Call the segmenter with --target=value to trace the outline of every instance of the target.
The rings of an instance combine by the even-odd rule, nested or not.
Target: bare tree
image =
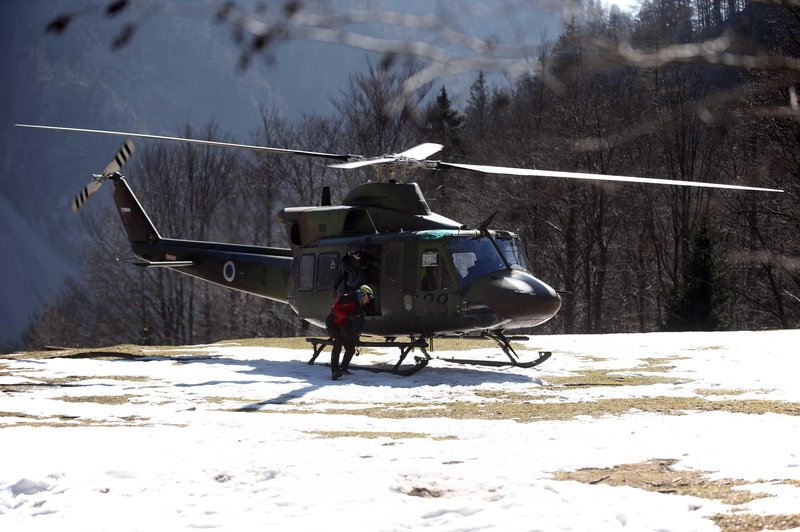
[[[784,197],[732,196],[688,189],[597,186],[464,175],[454,171],[420,179],[431,205],[473,224],[497,209],[501,222],[511,224],[527,239],[537,273],[568,293],[554,327],[568,332],[663,328],[673,301],[695,281],[691,262],[700,255],[703,223],[714,224],[734,266],[719,286],[732,296],[726,308],[736,327],[795,326],[800,315],[800,279],[797,199],[800,195],[798,76],[800,69],[800,7],[785,0],[649,0],[635,21],[615,12],[607,17],[598,3],[569,2],[572,15],[565,34],[539,48],[527,42],[493,43],[460,30],[457,19],[447,25],[435,18],[379,10],[332,12],[322,3],[306,6],[292,1],[250,10],[228,3],[214,4],[216,17],[234,30],[244,67],[257,55],[270,56],[276,43],[298,39],[342,43],[384,55],[356,75],[335,101],[337,116],[308,116],[293,124],[266,110],[256,142],[260,144],[372,155],[395,151],[427,139],[422,110],[429,106],[432,81],[456,72],[505,73],[509,83],[493,90],[477,80],[466,111],[465,150],[479,162],[707,181],[730,180],[775,184],[788,190]],[[254,157],[230,160],[198,150],[154,150],[147,155],[144,194],[164,231],[179,236],[232,238],[270,243],[284,237],[270,218],[282,203],[315,203],[323,184],[332,185],[340,198],[359,175],[342,176],[313,161]],[[247,331],[289,331],[294,326],[264,307],[247,312],[241,294],[226,293],[224,305],[215,305],[215,287],[198,288],[183,277],[112,268],[108,258],[116,247],[100,223],[91,229],[96,244],[88,255],[100,265],[81,282],[70,285],[58,305],[81,320],[84,337],[133,338],[146,324],[153,338],[172,341]],[[146,19],[132,2],[101,2],[108,17],[120,21],[115,46],[129,44]],[[366,21],[414,32],[404,39],[379,38],[351,29]],[[34,332],[61,334],[74,322],[48,310]],[[128,304],[111,310],[83,293],[86,282],[110,301],[127,300]],[[745,17],[763,34],[746,36],[731,18]],[[51,31],[65,31],[77,12],[53,20]],[[172,188],[162,188],[164,176],[176,176]],[[771,43],[763,35],[764,27],[775,29]],[[524,9],[526,3],[510,2],[502,7]],[[199,134],[219,136],[211,126]]]

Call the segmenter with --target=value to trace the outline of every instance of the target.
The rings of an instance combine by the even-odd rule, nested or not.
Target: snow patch
[[[34,495],[41,492],[49,491],[52,487],[49,483],[42,481],[38,481],[26,478],[24,478],[9,486],[11,492],[14,497],[21,495]]]

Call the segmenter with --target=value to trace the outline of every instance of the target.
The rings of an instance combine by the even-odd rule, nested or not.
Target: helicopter
[[[427,142],[401,152],[371,157],[239,144],[178,137],[44,125],[15,124],[22,127],[127,137],[123,145],[101,174],[96,174],[71,204],[75,214],[108,179],[114,183],[113,198],[136,260],[132,264],[146,268],[166,268],[225,287],[287,304],[301,319],[324,329],[340,260],[350,245],[373,259],[379,266],[367,281],[376,296],[366,312],[363,335],[383,337],[383,341],[359,341],[358,346],[399,347],[401,357],[393,367],[379,369],[406,376],[418,372],[432,359],[427,349],[437,337],[477,337],[496,341],[509,360],[444,359],[451,363],[532,368],[550,358],[551,351],[540,351],[535,359],[522,362],[510,342],[526,338],[506,335],[508,331],[539,326],[554,317],[562,306],[560,293],[534,275],[520,236],[512,231],[489,229],[494,214],[473,229],[431,211],[417,183],[397,176],[409,176],[420,170],[458,169],[482,173],[773,192],[782,190],[738,185],[455,163],[432,159],[444,146]],[[290,248],[283,248],[163,238],[120,171],[134,150],[133,138],[179,142],[333,160],[329,167],[347,170],[371,166],[388,170],[389,180],[361,183],[348,192],[340,205],[331,205],[330,189],[325,186],[319,206],[285,207],[277,216],[285,228]],[[324,338],[307,338],[313,347],[312,364],[331,341]],[[401,366],[408,354],[418,348],[422,353],[412,366]]]

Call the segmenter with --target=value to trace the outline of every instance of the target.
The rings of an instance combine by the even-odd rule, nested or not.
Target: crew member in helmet
[[[338,268],[338,273],[333,285],[332,294],[334,298],[342,294],[349,293],[372,281],[370,278],[378,268],[374,258],[364,252],[359,242],[353,241],[348,244],[346,255],[340,260]]]
[[[331,361],[332,379],[337,380],[343,375],[349,375],[348,367],[355,352],[355,347],[364,324],[364,306],[370,302],[374,295],[372,289],[367,285],[362,285],[355,290],[339,296],[331,308],[330,312],[326,319],[326,328],[328,333],[333,341],[333,346],[331,354]],[[341,365],[339,363],[339,357],[343,345],[345,350]]]

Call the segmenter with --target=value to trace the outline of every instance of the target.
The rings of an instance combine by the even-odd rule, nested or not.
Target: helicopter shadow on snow
[[[180,387],[208,386],[218,384],[256,384],[263,383],[265,387],[275,384],[297,383],[301,387],[240,407],[240,411],[252,411],[268,405],[281,405],[301,398],[308,393],[329,387],[353,385],[367,387],[383,387],[412,390],[421,386],[475,386],[487,383],[527,383],[533,385],[541,384],[537,370],[527,369],[525,373],[514,373],[498,368],[477,369],[463,366],[455,366],[443,360],[432,359],[427,367],[410,376],[403,376],[386,372],[375,372],[365,369],[366,364],[360,362],[356,356],[353,361],[352,374],[335,381],[330,380],[329,352],[323,352],[314,364],[308,364],[306,360],[237,359],[216,353],[209,356],[187,357],[175,361],[182,364],[210,364],[232,366],[237,375],[256,377],[237,379],[223,379],[203,382],[175,384]],[[270,381],[262,380],[264,376],[273,377]],[[385,364],[387,368],[393,366],[393,362]]]

